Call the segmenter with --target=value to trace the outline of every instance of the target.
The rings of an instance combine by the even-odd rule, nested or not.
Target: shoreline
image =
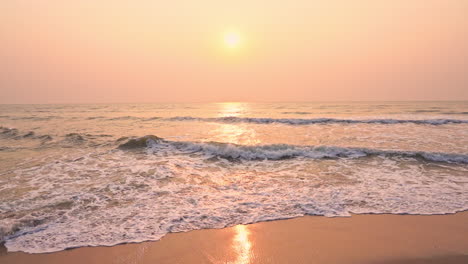
[[[66,263],[70,264],[79,263],[378,263],[387,264],[406,263],[410,264],[425,263],[468,263],[468,211],[445,215],[407,215],[369,214],[330,218],[319,216],[305,216],[291,219],[270,221],[218,229],[207,229],[168,234],[159,241],[123,244],[107,247],[82,247],[51,253],[32,254],[20,252],[7,252],[4,244],[0,248],[0,263],[6,264],[13,263]]]

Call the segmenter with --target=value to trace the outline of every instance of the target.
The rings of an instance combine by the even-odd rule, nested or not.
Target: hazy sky
[[[339,100],[468,100],[468,0],[292,0],[288,1],[246,0],[227,1],[213,0],[181,1],[131,0],[6,0],[0,2],[0,103],[67,103],[134,102],[221,101],[304,101]],[[239,45],[230,48],[223,40],[224,35],[233,33],[240,39]]]

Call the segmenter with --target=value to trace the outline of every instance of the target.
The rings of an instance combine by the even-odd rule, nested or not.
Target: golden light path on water
[[[222,103],[219,103],[219,117],[236,117],[241,116],[244,112],[248,112],[248,106],[246,103],[238,102],[226,102]]]
[[[248,128],[243,124],[224,124],[220,123],[218,129],[216,129],[216,136],[220,138],[219,142],[225,142],[234,144],[247,145],[255,145],[260,143],[261,141],[257,139],[255,130]],[[218,117],[239,117],[243,115],[243,113],[248,112],[248,106],[246,103],[234,102],[227,102],[225,103],[219,103],[219,108]]]
[[[247,264],[252,262],[251,253],[252,244],[249,238],[250,232],[247,226],[243,225],[238,225],[234,227],[235,235],[232,241],[232,248],[237,258],[233,261],[227,263],[234,264]],[[217,129],[217,133],[225,140],[222,141],[237,144],[256,144],[260,143],[260,140],[256,139],[255,131],[251,129],[247,128],[243,125],[233,124],[219,124],[219,129]],[[220,108],[218,116],[221,117],[238,117],[248,110],[248,105],[244,103],[231,102],[227,103],[219,103]]]
[[[233,242],[232,247],[236,253],[237,257],[234,262],[230,262],[228,263],[235,264],[247,264],[252,262],[252,251],[251,253],[252,244],[249,238],[250,232],[247,225],[238,225],[234,227],[235,233],[236,231],[232,244]]]

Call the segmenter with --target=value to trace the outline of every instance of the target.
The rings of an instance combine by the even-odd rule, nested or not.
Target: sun
[[[241,44],[242,40],[241,36],[238,32],[234,31],[228,31],[224,34],[224,38],[223,36],[225,46],[231,49],[238,48]]]

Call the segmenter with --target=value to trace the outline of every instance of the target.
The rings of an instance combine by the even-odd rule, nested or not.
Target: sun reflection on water
[[[237,257],[235,261],[228,263],[237,264],[245,264],[250,263],[252,262],[251,255],[252,257],[251,252],[252,244],[249,238],[250,232],[247,226],[243,225],[238,225],[234,227],[236,234],[233,240],[233,244],[232,246],[234,250],[237,255]]]
[[[218,105],[220,106],[219,113],[218,117],[236,117],[240,116],[245,112],[247,111],[248,107],[246,103],[236,102],[226,102],[224,103],[219,103]]]
[[[244,145],[255,145],[260,143],[256,136],[255,130],[250,128],[244,124],[224,124],[220,123],[218,127],[215,131],[215,135],[218,139],[217,140],[221,142]],[[218,104],[219,108],[218,117],[228,118],[229,117],[238,117],[243,115],[248,110],[248,106],[246,103],[231,102],[227,103],[222,103]]]

